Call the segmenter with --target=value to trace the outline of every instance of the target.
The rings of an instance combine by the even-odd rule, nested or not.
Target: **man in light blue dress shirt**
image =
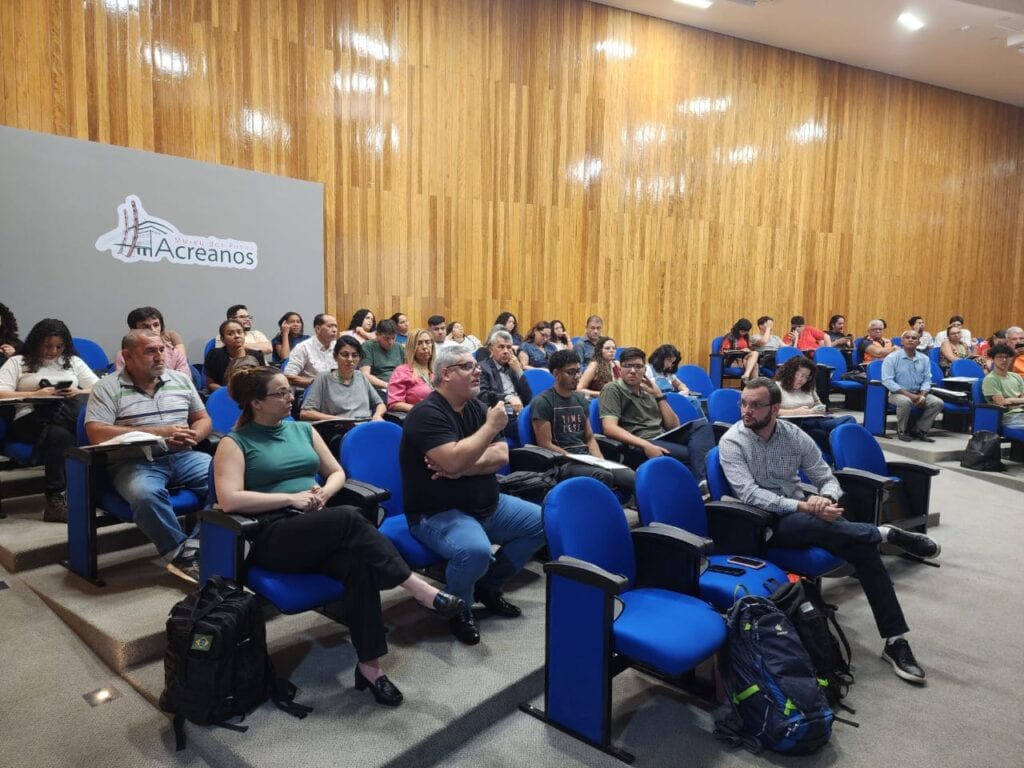
[[[915,329],[908,329],[901,336],[902,349],[887,356],[882,362],[882,383],[889,392],[888,402],[896,407],[898,440],[908,442],[915,439],[927,442],[936,442],[928,433],[934,420],[942,409],[942,400],[930,393],[932,385],[931,374],[931,362],[927,354],[918,351],[919,335]],[[915,407],[922,412],[912,424],[912,411]]]

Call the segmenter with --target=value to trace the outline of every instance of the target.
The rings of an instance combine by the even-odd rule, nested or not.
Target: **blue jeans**
[[[469,607],[474,601],[474,588],[477,584],[483,590],[500,592],[505,581],[519,571],[533,554],[545,544],[540,506],[502,493],[495,513],[482,520],[472,517],[457,509],[451,509],[423,518],[409,529],[415,538],[447,561],[446,578],[448,592],[462,598]],[[492,543],[501,545],[492,556]]]
[[[151,463],[145,459],[123,462],[110,469],[113,487],[130,506],[135,523],[154,544],[161,555],[167,554],[179,546],[187,537],[180,527],[171,503],[168,487],[181,487],[194,491],[202,498],[207,497],[209,466],[212,457],[207,454],[191,450],[157,456]]]

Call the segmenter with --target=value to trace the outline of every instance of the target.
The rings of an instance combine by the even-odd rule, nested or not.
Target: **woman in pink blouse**
[[[406,362],[395,369],[389,381],[387,393],[388,410],[399,412],[409,412],[414,405],[428,396],[434,389],[432,381],[435,346],[430,333],[424,329],[416,329],[409,336],[409,342],[405,345],[406,355]]]

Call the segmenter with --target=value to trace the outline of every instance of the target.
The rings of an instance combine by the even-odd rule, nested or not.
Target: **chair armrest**
[[[833,473],[845,492],[849,492],[850,488],[856,486],[865,486],[889,490],[896,484],[890,477],[878,475],[861,469],[847,468],[848,469],[837,470]]]
[[[158,438],[154,437],[152,441],[109,445],[88,445],[69,448],[65,453],[66,458],[76,461],[86,465],[104,466],[111,458],[120,459],[144,456],[143,448],[159,444]]]
[[[392,411],[385,411],[384,417],[383,415],[384,420],[398,425],[403,427],[408,412]]]
[[[709,545],[709,540],[689,533],[679,528],[664,525],[640,527],[631,531],[637,568],[636,586],[660,588],[694,596],[699,595],[699,576],[704,563],[704,547]]]
[[[810,495],[819,495],[819,489],[809,483],[802,482],[798,482],[797,486],[807,494]]]
[[[767,511],[735,501],[716,501],[705,504],[709,534],[714,542],[713,552],[757,556],[762,556],[765,551],[766,533],[773,521],[773,516]]]
[[[713,431],[716,445],[720,441],[721,437],[731,428],[732,424],[720,421],[715,421],[711,424]]]
[[[198,511],[199,521],[215,525],[243,538],[248,538],[255,534],[260,528],[260,522],[257,515],[237,514],[230,514],[218,508],[209,508]]]
[[[893,475],[900,476],[906,474],[910,474],[932,476],[936,476],[941,472],[938,468],[914,462],[891,461],[887,463],[888,468]]]
[[[347,478],[343,486],[331,500],[332,504],[347,504],[365,508],[376,507],[391,498],[391,492],[387,489],[383,488],[352,478]]]
[[[510,450],[510,464],[512,471],[521,471],[544,472],[567,461],[564,454],[531,444]]]
[[[601,589],[609,595],[618,595],[627,589],[629,585],[628,579],[624,576],[611,573],[591,563],[578,559],[562,555],[558,560],[545,563],[543,567],[546,574],[565,577],[583,584]]]
[[[621,463],[624,456],[625,444],[619,441],[601,434],[595,434],[594,436],[598,444],[603,456],[607,459]]]

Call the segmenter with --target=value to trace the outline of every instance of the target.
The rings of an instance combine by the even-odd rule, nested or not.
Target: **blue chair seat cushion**
[[[1004,438],[1017,441],[1024,441],[1024,427],[1014,426],[1005,426],[1001,428],[1001,433]]]
[[[779,587],[786,583],[788,579],[787,573],[772,563],[766,562],[762,569],[745,569],[744,576],[735,576],[707,570],[700,577],[700,597],[719,610],[728,610],[737,599],[746,594],[768,597]],[[731,567],[743,567],[728,563],[729,555],[713,555],[708,558],[710,564]]]
[[[819,547],[794,548],[769,547],[766,554],[768,560],[787,571],[794,572],[812,578],[816,578],[837,568],[844,565],[844,561],[840,558]]]
[[[5,441],[2,446],[2,453],[24,467],[36,463],[36,459],[33,455],[35,451],[35,446],[30,443],[11,441]]]
[[[670,676],[680,675],[692,669],[715,652],[725,640],[726,630],[724,620],[712,607],[697,598],[661,589],[651,588],[640,588],[627,591],[620,596],[625,607],[613,625],[613,639],[615,651]]]
[[[269,600],[282,612],[288,614],[299,613],[339,600],[344,591],[344,583],[325,575],[312,573],[288,573],[273,571],[258,567],[253,567],[247,570],[246,585],[255,593]]]
[[[843,379],[836,379],[831,382],[831,388],[848,391],[863,390],[867,387],[865,384],[856,381]]]
[[[126,522],[133,522],[133,516],[129,504],[115,491],[109,489],[99,494],[97,506],[112,516]],[[205,499],[201,499],[195,492],[187,489],[171,489],[170,496],[172,508],[179,516],[198,511],[205,505]]]
[[[406,517],[402,514],[388,516],[379,527],[380,532],[390,540],[410,567],[414,569],[424,568],[439,562],[441,558],[412,535],[409,529]]]

